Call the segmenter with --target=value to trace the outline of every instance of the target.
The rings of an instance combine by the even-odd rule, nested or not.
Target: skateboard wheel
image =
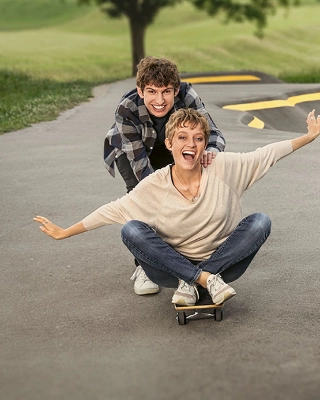
[[[178,312],[176,316],[176,319],[179,325],[185,325],[187,321],[185,312]]]
[[[223,312],[221,308],[215,308],[214,313],[214,319],[217,321],[221,321],[223,318]]]

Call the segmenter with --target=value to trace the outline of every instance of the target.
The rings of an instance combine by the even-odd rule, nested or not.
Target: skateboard
[[[217,321],[221,321],[223,318],[223,309],[224,303],[217,305],[212,303],[212,300],[208,292],[203,288],[199,286],[199,301],[193,306],[174,305],[177,313],[176,316],[177,323],[180,325],[184,325],[190,320],[198,319],[213,318]]]

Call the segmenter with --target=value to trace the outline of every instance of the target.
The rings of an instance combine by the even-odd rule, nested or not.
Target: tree
[[[136,67],[140,60],[145,57],[145,35],[147,27],[153,23],[155,17],[162,8],[174,5],[183,0],[94,0],[101,8],[101,10],[112,18],[119,18],[123,16],[127,17],[129,21],[132,57],[132,76],[136,75]],[[79,4],[89,4],[92,0],[78,0]]]
[[[156,16],[161,9],[168,6],[172,6],[182,1],[190,1],[196,8],[204,10],[213,17],[219,13],[225,14],[226,21],[244,22],[246,20],[255,23],[257,28],[256,33],[260,38],[266,25],[268,15],[274,14],[278,6],[289,7],[291,3],[298,4],[299,0],[78,0],[78,4],[87,4],[94,1],[102,8],[100,9],[112,18],[118,18],[125,16],[129,21],[131,42],[132,60],[132,77],[136,72],[136,67],[139,62],[145,55],[145,35],[147,27],[152,24]]]

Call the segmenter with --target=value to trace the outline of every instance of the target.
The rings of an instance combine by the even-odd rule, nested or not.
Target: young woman
[[[202,167],[201,158],[207,144],[210,133],[208,122],[202,114],[193,109],[181,109],[171,115],[166,127],[166,135],[165,144],[172,154],[174,160],[173,164],[158,170],[144,179],[127,195],[115,201],[102,206],[78,223],[66,229],[60,228],[44,217],[38,216],[33,219],[41,224],[40,229],[55,239],[63,239],[106,225],[117,223],[124,224],[121,233],[123,242],[138,261],[149,278],[160,286],[177,288],[172,299],[174,304],[189,305],[195,304],[198,298],[197,284],[208,290],[214,304],[220,304],[234,296],[236,291],[227,283],[235,281],[243,274],[262,245],[270,234],[271,222],[268,216],[262,213],[256,213],[243,218],[242,214],[241,197],[245,190],[265,175],[269,168],[282,158],[317,138],[320,133],[320,116],[314,117],[314,110],[309,113],[307,119],[308,133],[297,138],[270,144],[249,153],[218,153],[207,168]]]

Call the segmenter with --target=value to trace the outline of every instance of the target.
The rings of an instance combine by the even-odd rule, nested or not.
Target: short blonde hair
[[[169,119],[166,125],[166,137],[171,144],[174,134],[176,133],[177,129],[181,127],[188,126],[192,129],[199,125],[204,134],[206,146],[209,140],[210,134],[210,129],[209,124],[206,118],[200,112],[196,110],[191,108],[185,109],[180,109],[172,114]]]

